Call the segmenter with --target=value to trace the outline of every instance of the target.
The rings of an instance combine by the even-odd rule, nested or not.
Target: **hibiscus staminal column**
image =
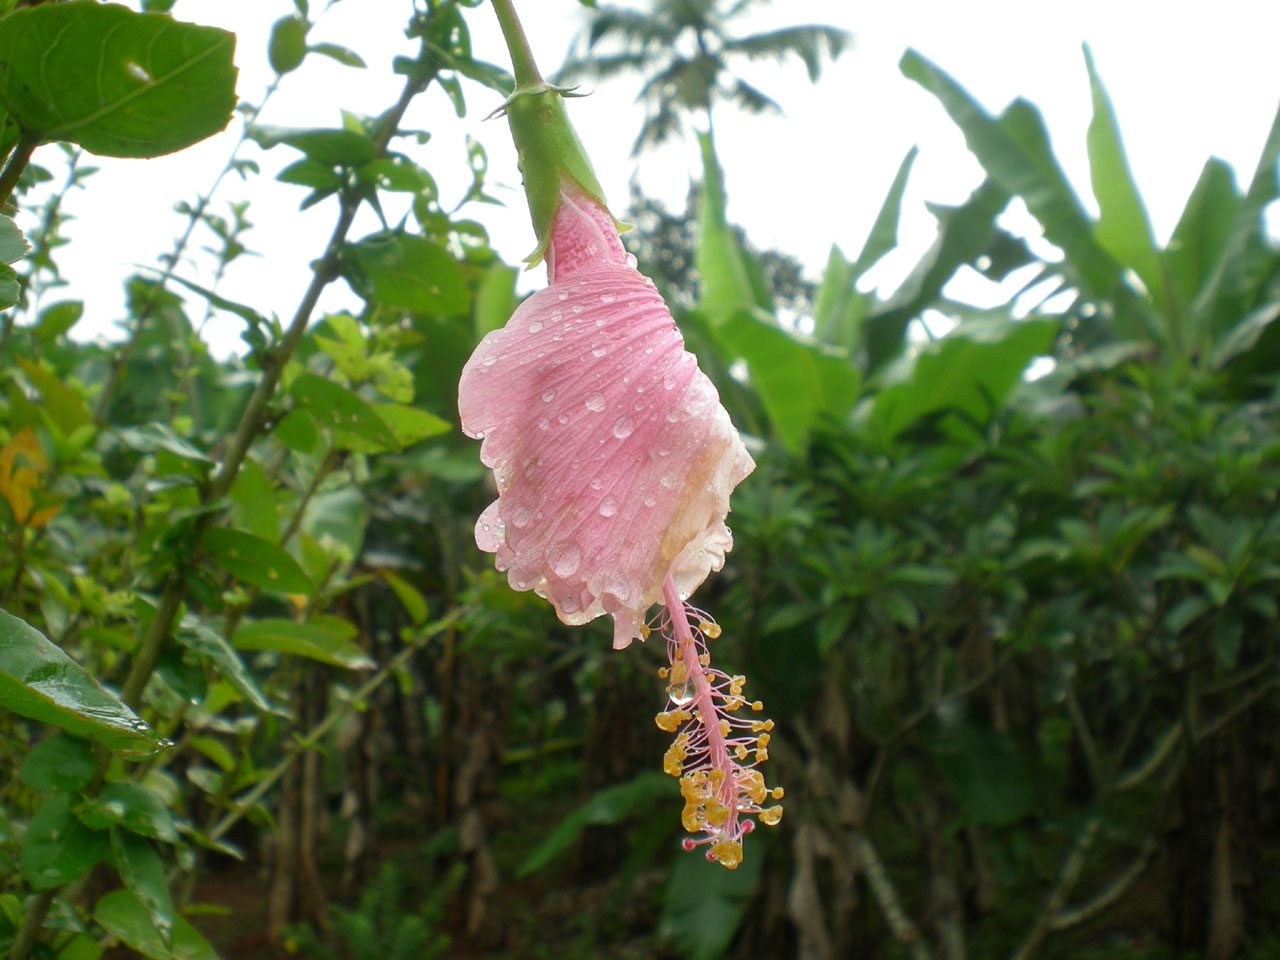
[[[757,766],[767,760],[773,721],[757,717],[764,705],[760,700],[748,701],[743,695],[745,676],[729,676],[712,667],[706,640],[718,638],[722,630],[710,615],[682,601],[674,581],[668,578],[664,586],[665,609],[652,625],[665,638],[670,666],[659,671],[659,676],[667,680],[668,708],[654,718],[662,731],[678,734],[664,757],[664,773],[679,778],[685,805],[681,823],[693,835],[682,842],[686,850],[707,844],[707,858],[733,870],[742,861],[742,838],[754,829],[753,815],[770,827],[780,822],[783,806],[762,807],[768,799],[782,799],[783,787],[768,789]]]
[[[712,571],[720,571],[733,540],[725,523],[731,491],[755,466],[711,382],[697,365],[661,296],[626,252],[597,180],[564,111],[564,91],[541,80],[509,0],[493,0],[515,65],[516,88],[504,105],[516,145],[537,242],[530,262],[546,261],[549,285],[523,301],[503,328],[487,333],[464,368],[458,387],[463,432],[482,441],[480,460],[492,469],[498,497],[478,518],[475,540],[517,591],[531,590],[550,601],[562,622],[579,625],[608,614],[613,619],[613,644],[619,649],[657,629],[667,641],[669,709],[658,715],[658,725],[677,736],[663,763],[681,781],[689,848],[706,845],[708,857],[731,869],[743,860],[742,839],[758,822],[777,823],[782,808],[762,806],[771,795],[757,766],[767,760],[771,722],[755,716],[760,706],[742,697],[744,679],[711,668],[707,642],[720,632],[712,617],[684,603]],[[655,603],[665,607],[650,627],[645,620]]]

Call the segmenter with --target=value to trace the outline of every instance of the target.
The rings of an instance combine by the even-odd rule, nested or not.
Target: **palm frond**
[[[781,115],[783,111],[778,103],[757,88],[741,80],[736,80],[727,93],[729,98],[737,103],[744,111],[754,114],[773,113]]]
[[[593,49],[601,42],[612,39],[619,40],[624,48],[644,50],[649,50],[674,44],[680,29],[667,19],[624,8],[604,7],[596,10],[591,17],[587,33],[587,50]]]
[[[638,99],[665,105],[677,104],[685,108],[700,108],[705,107],[720,67],[714,58],[686,58],[676,56],[669,65],[646,82],[638,95]]]
[[[799,57],[804,63],[811,81],[816,82],[820,74],[824,49],[833,61],[852,43],[852,36],[846,31],[831,26],[809,25],[781,29],[727,41],[723,49],[724,54],[741,54],[752,60],[771,59],[783,62],[794,56]]]
[[[680,117],[667,105],[663,103],[653,115],[647,117],[632,148],[632,157],[637,156],[646,149],[656,147],[668,141],[680,132]]]
[[[617,54],[600,57],[572,57],[566,61],[554,75],[552,81],[558,84],[570,83],[583,79],[598,81],[605,81],[628,72],[645,72],[654,64],[654,55],[643,52]]]

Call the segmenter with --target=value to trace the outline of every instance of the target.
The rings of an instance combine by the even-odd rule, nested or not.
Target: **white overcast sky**
[[[901,252],[886,259],[876,279],[891,286],[932,241],[933,223],[924,202],[961,202],[981,179],[979,167],[937,102],[896,70],[903,49],[913,46],[952,75],[993,113],[1020,95],[1041,107],[1064,169],[1091,209],[1085,139],[1091,103],[1080,43],[1088,41],[1113,101],[1135,175],[1160,241],[1166,240],[1206,159],[1213,154],[1234,165],[1242,188],[1249,181],[1280,97],[1274,40],[1280,35],[1280,3],[1266,0],[1076,0],[1070,4],[1030,0],[879,0],[783,0],[754,9],[738,28],[752,32],[813,21],[840,26],[855,34],[855,45],[811,87],[801,66],[753,65],[744,76],[783,103],[785,118],[745,117],[726,109],[716,117],[718,144],[726,176],[729,218],[743,226],[755,244],[796,255],[816,281],[834,242],[852,257],[859,250],[900,159],[913,144],[921,147],[905,202]],[[42,303],[75,298],[87,302],[77,336],[101,335],[124,318],[122,280],[139,264],[153,265],[182,227],[172,205],[206,190],[240,135],[238,118],[226,132],[180,154],[148,161],[89,159],[103,169],[68,201],[70,244],[59,252],[69,287],[46,294]],[[356,71],[315,56],[285,80],[261,118],[263,123],[335,127],[341,109],[374,115],[394,102],[402,79],[389,70],[392,56],[414,52],[402,33],[409,6],[405,0],[341,0],[324,15],[310,39],[345,44],[363,56],[370,68]],[[248,246],[261,255],[234,262],[219,292],[288,319],[332,228],[337,204],[331,200],[299,213],[305,190],[263,178],[245,184],[232,177],[214,200],[215,212],[229,200],[251,200]],[[479,137],[490,155],[490,191],[508,206],[471,205],[467,214],[485,223],[499,252],[515,263],[534,245],[505,122],[481,120],[500,101],[496,93],[468,84],[468,117],[459,121],[439,89],[422,96],[406,118],[406,127],[432,131],[429,145],[399,144],[435,175],[447,206],[460,198],[468,182],[463,137]],[[628,153],[642,117],[631,81],[616,81],[571,102],[571,113],[616,213],[625,208],[633,175],[645,191],[680,211],[699,162],[691,145],[674,145],[635,162]],[[264,51],[271,22],[293,9],[290,0],[177,0],[175,17],[237,32],[241,99],[255,103],[271,78]],[[536,55],[546,73],[557,67],[584,19],[578,0],[517,0]],[[476,57],[508,65],[490,9],[467,11]],[[242,322],[223,314],[205,332],[219,354],[236,347]],[[265,154],[252,145],[243,152],[271,173],[299,156],[284,146]],[[330,310],[352,307],[357,301],[340,281],[321,304]],[[207,284],[210,262],[198,257],[179,272]],[[371,213],[359,221],[353,239],[379,228]],[[56,168],[57,148],[44,147],[37,156]],[[204,305],[192,303],[197,323]]]

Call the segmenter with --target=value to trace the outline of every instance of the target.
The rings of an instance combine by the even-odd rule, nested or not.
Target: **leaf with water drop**
[[[230,120],[235,101],[234,35],[224,30],[180,22],[167,15],[137,13],[119,5],[79,1],[23,7],[0,20],[0,100],[22,130],[45,139],[75,142],[99,156],[152,157],[174,152],[222,130]]]
[[[112,829],[111,834],[111,848],[117,869],[127,889],[145,909],[155,929],[166,940],[173,926],[175,915],[165,876],[164,865],[150,840],[120,829]]]
[[[263,538],[242,530],[215,528],[207,531],[203,539],[203,546],[218,564],[238,578],[263,589],[286,593],[309,595],[314,593],[315,587],[294,558],[282,548]]]
[[[75,735],[94,739],[112,751],[133,756],[146,756],[162,748],[163,741],[118,698],[101,687],[94,678],[38,631],[20,619],[0,610],[0,706],[34,720],[51,724]]]

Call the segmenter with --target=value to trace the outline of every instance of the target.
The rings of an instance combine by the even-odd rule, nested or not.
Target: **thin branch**
[[[1050,929],[1051,920],[1061,912],[1072,888],[1079,879],[1089,852],[1097,835],[1100,825],[1100,817],[1091,814],[1080,831],[1058,874],[1057,881],[1046,899],[1045,903],[1022,944],[1012,956],[1011,960],[1029,960],[1037,951]]]
[[[896,940],[908,948],[914,960],[930,960],[930,953],[918,928],[905,912],[892,881],[889,877],[870,838],[859,830],[854,837],[860,863],[872,892]]]
[[[1195,734],[1195,742],[1200,743],[1208,740],[1274,690],[1280,682],[1280,678],[1272,677],[1253,691],[1236,702],[1211,722],[1201,727]]]
[[[1103,789],[1104,779],[1101,761],[1096,743],[1081,708],[1072,683],[1068,681],[1065,685],[1064,692],[1065,705],[1085,757],[1086,762],[1095,791],[1099,792]]]
[[[1148,836],[1144,840],[1137,856],[1112,882],[1093,896],[1077,906],[1059,911],[1050,919],[1049,926],[1051,930],[1060,931],[1082,923],[1105,910],[1121,898],[1145,871],[1157,849],[1157,844],[1153,836]]]

